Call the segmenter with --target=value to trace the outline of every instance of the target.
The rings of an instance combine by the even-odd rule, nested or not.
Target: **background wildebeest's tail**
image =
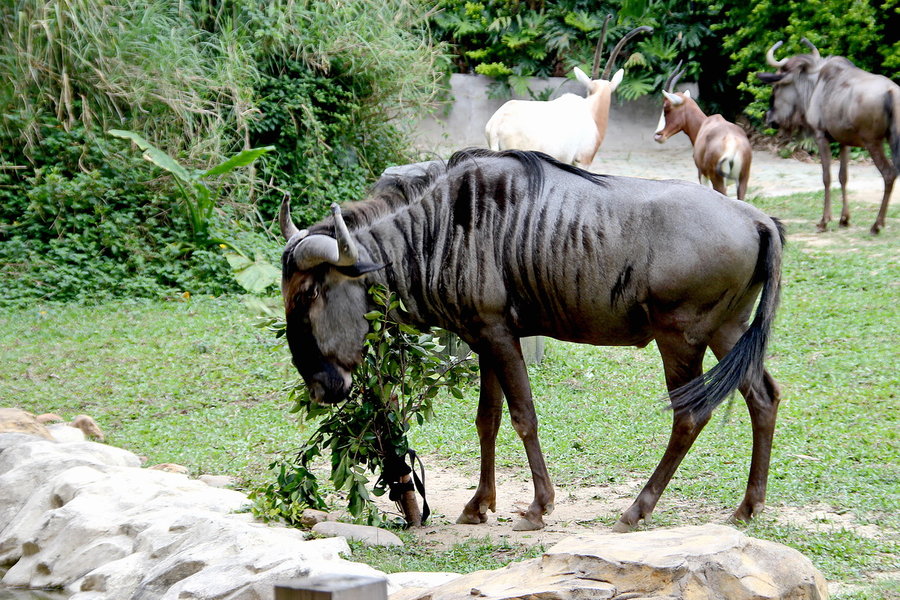
[[[753,321],[729,353],[714,367],[699,377],[671,392],[669,396],[673,410],[690,412],[703,420],[744,381],[761,381],[766,350],[780,295],[781,265],[782,248],[784,243],[784,229],[780,222],[773,218],[775,228],[759,223],[760,246],[755,276],[763,280],[763,286]]]
[[[885,106],[888,117],[889,134],[888,139],[891,151],[893,164],[896,170],[900,175],[900,92],[896,88],[888,91],[885,98]]]

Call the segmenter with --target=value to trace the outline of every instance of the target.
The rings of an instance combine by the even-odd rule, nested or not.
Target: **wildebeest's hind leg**
[[[624,512],[614,527],[614,531],[623,532],[631,530],[641,520],[649,517],[663,492],[686,454],[709,419],[708,415],[704,417],[698,417],[686,411],[674,411],[673,416],[673,424],[669,443],[661,460],[650,478],[631,506]],[[678,330],[656,337],[657,345],[662,356],[668,390],[671,391],[702,375],[702,361],[706,346],[699,344],[688,344],[682,331]]]
[[[479,353],[481,370],[488,369],[506,397],[512,424],[523,443],[531,471],[534,487],[534,499],[519,521],[513,525],[513,530],[531,530],[544,528],[543,515],[552,513],[554,506],[554,492],[537,434],[537,420],[526,368],[518,339],[503,331],[489,331],[480,336],[486,341],[474,349]],[[494,442],[497,430],[485,427],[481,450],[489,452],[490,462],[482,461],[482,481],[493,481]],[[479,510],[483,498],[487,498],[486,491],[479,487],[475,495],[466,506],[462,517],[482,516]],[[496,383],[490,382],[491,398],[496,398]],[[490,476],[485,475],[484,470],[486,466],[490,469]],[[482,406],[480,402],[479,413],[480,418]]]
[[[753,442],[751,462],[747,486],[743,500],[730,520],[746,522],[764,509],[773,435],[780,396],[780,388],[767,370],[763,370],[762,381],[743,381],[738,388],[745,399],[750,414]],[[725,324],[710,340],[710,346],[719,360],[731,350],[746,328],[743,322]]]
[[[480,442],[481,460],[479,485],[474,495],[465,507],[457,522],[461,524],[479,524],[487,521],[487,510],[496,511],[495,452],[495,443],[501,420],[503,395],[497,375],[487,360],[480,360],[480,394],[476,425]]]
[[[876,165],[882,175],[884,182],[884,190],[882,202],[875,222],[870,231],[873,234],[878,234],[880,230],[885,224],[886,214],[894,182],[898,174],[893,166],[886,156],[884,150],[882,142],[867,145],[866,147]]]
[[[844,227],[849,226],[849,207],[847,189],[848,174],[849,146],[841,145],[839,155],[839,180],[841,188],[842,200],[842,208],[839,226]]]

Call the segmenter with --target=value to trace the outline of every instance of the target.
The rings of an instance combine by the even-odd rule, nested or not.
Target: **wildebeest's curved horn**
[[[358,260],[358,251],[355,243],[351,236],[343,219],[339,205],[334,202],[331,207],[335,222],[335,237],[337,241],[339,252],[339,256],[338,260],[335,264],[338,266],[348,266],[356,264]]]
[[[786,57],[781,59],[780,61],[775,59],[774,52],[782,46],[784,42],[782,41],[777,42],[767,51],[766,56],[767,62],[771,67],[779,68],[785,65],[788,59]]]
[[[591,79],[596,80],[599,74],[600,62],[606,37],[608,24],[614,15],[608,14],[604,22],[602,29],[601,36],[596,46],[592,66]]]
[[[670,101],[673,106],[679,106],[684,103],[684,98],[674,93],[671,93],[663,89],[664,96]]]
[[[680,60],[678,64],[672,72],[669,77],[666,81],[663,87],[663,91],[674,92],[674,87],[679,79],[686,69],[679,71],[681,68],[684,60]]]
[[[322,264],[329,264],[337,266],[351,266],[356,264],[358,260],[358,250],[342,217],[338,204],[332,204],[331,208],[334,216],[335,226],[335,237],[321,234],[316,234],[305,237],[297,245],[293,253],[293,260],[298,269],[307,270]],[[300,232],[300,234],[304,234],[304,230]]]
[[[809,47],[812,53],[813,57],[817,59],[822,58],[816,46],[805,37],[801,38],[801,42]]]
[[[638,34],[645,32],[649,33],[653,31],[653,28],[649,26],[642,26],[634,29],[625,35],[615,46],[608,60],[601,79],[607,79],[610,77],[616,59],[622,47],[632,38]]]
[[[281,204],[279,216],[279,223],[282,234],[286,241],[295,235],[300,232],[292,220],[290,210],[290,194],[285,194]]]

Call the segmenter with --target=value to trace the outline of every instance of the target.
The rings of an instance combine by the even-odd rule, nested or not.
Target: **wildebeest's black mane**
[[[367,226],[380,218],[421,199],[427,188],[443,175],[456,168],[470,163],[477,169],[479,159],[513,158],[522,164],[527,180],[529,194],[536,195],[540,193],[546,177],[545,165],[550,165],[599,185],[606,184],[606,175],[594,174],[569,164],[563,163],[544,153],[530,151],[508,150],[499,152],[481,148],[470,148],[455,152],[446,163],[438,161],[409,174],[383,176],[374,183],[363,200],[347,204],[342,207],[343,218],[351,231]],[[310,228],[310,233],[325,233],[330,235],[333,231],[333,217],[329,216]]]

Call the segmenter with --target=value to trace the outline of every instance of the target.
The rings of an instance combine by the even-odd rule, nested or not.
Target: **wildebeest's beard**
[[[349,392],[351,383],[350,371],[326,359],[321,352],[313,334],[308,321],[301,318],[288,316],[287,320],[286,335],[292,356],[292,361],[306,384],[312,400],[319,403],[335,403],[345,399]]]

